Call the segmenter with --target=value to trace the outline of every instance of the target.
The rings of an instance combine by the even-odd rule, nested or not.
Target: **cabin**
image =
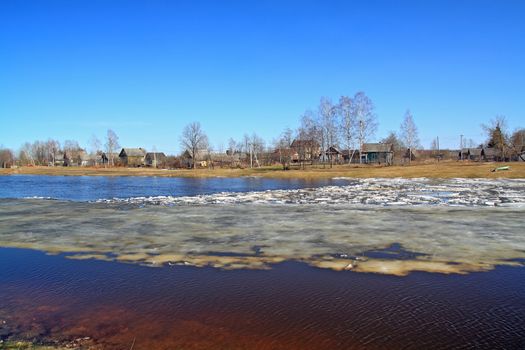
[[[294,139],[290,147],[292,156],[291,157],[292,162],[312,162],[318,159],[320,155],[320,147],[318,142],[312,139]]]
[[[394,156],[394,149],[393,144],[389,143],[365,143],[362,147],[362,151],[360,156],[362,163],[373,164],[383,164],[392,165]]]
[[[64,166],[88,166],[89,164],[89,156],[86,151],[82,150],[83,149],[79,149],[77,150],[69,150],[64,152],[63,154],[63,158],[57,162],[55,162]]]
[[[122,165],[130,167],[138,167],[143,166],[145,161],[146,151],[142,148],[122,148],[122,149],[118,156]]]
[[[478,161],[482,160],[482,155],[483,149],[481,148],[464,148],[459,152],[458,157],[460,160],[465,160]]]
[[[354,150],[349,149],[345,150],[342,150],[342,154],[344,162],[347,163],[359,163],[360,155],[360,154],[359,150]]]
[[[493,148],[483,148],[482,151],[481,157],[486,161],[496,161],[500,158],[499,155],[500,152],[497,149]]]
[[[342,162],[343,158],[343,153],[335,146],[330,146],[325,152],[327,158],[330,162],[334,163],[338,163]]]
[[[166,155],[162,152],[147,152],[144,161],[145,165],[150,167],[154,167],[156,168],[162,166],[166,161]]]
[[[181,164],[183,167],[187,167],[189,168],[193,167],[194,163],[198,166],[205,167],[207,166],[207,162],[204,158],[209,158],[209,154],[207,150],[203,149],[197,150],[195,157],[195,159],[194,160],[191,153],[187,148],[181,155]]]
[[[407,148],[403,155],[403,159],[405,162],[409,162],[414,161],[417,159],[416,155],[416,151],[412,149],[408,148]]]

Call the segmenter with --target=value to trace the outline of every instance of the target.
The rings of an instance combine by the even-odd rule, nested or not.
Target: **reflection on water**
[[[156,177],[128,177],[86,176],[56,176],[12,175],[10,176],[0,176],[0,198],[26,198],[37,197],[79,201],[93,201],[98,199],[119,198],[125,198],[141,196],[188,196],[217,193],[225,191],[234,192],[240,192],[283,189],[293,189],[322,186],[347,184],[348,180],[340,179],[321,179],[317,180],[287,179],[276,179],[252,177],[228,178],[178,178]]]
[[[413,273],[406,277],[387,276],[316,269],[300,263],[280,263],[271,270],[227,270],[178,266],[153,269],[141,266],[97,261],[74,261],[29,250],[0,249],[0,339],[18,338],[72,342],[96,349],[130,349],[134,341],[134,349],[423,349],[467,348],[486,349],[519,349],[524,347],[525,321],[525,267],[499,267],[490,272],[455,275]]]

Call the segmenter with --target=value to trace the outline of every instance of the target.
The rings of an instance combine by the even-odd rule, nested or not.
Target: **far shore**
[[[85,167],[49,167],[41,166],[0,169],[0,175],[24,174],[33,175],[78,176],[145,176],[199,178],[228,177],[238,177],[255,176],[269,178],[309,179],[324,179],[338,177],[361,178],[391,178],[395,177],[410,178],[424,177],[429,178],[525,178],[525,162],[491,163],[446,161],[438,163],[427,163],[407,165],[385,166],[359,165],[335,165],[331,168],[327,165],[307,166],[305,170],[294,166],[289,170],[284,170],[279,166],[255,168],[235,169],[216,168],[212,169],[205,168],[201,169],[173,169],[133,168],[117,167],[107,168]],[[510,170],[493,172],[494,169],[503,166],[510,166]]]

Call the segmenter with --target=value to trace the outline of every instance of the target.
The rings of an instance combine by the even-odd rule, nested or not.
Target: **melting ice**
[[[29,199],[0,201],[0,246],[32,248],[55,253],[66,253],[69,258],[113,260],[156,266],[167,266],[179,264],[230,269],[241,268],[264,269],[284,260],[298,260],[320,268],[401,275],[416,271],[447,273],[464,273],[487,270],[499,264],[519,265],[525,260],[525,236],[522,231],[525,220],[525,180],[471,180],[463,179],[441,180],[368,179],[351,181],[348,186],[310,189],[218,194],[192,197],[158,197],[103,200],[95,203]]]

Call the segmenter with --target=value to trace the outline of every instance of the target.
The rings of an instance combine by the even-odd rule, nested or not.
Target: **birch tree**
[[[332,146],[337,146],[338,139],[337,118],[337,110],[331,100],[325,97],[322,97],[320,102],[319,109],[319,123],[321,127],[322,139],[323,143],[322,148],[323,156],[325,156],[327,150]],[[331,168],[333,164],[332,159],[332,155],[330,152],[328,153]]]
[[[106,149],[106,155],[111,166],[114,166],[115,162],[114,161],[114,156],[120,146],[119,143],[119,139],[115,132],[110,129],[107,131],[105,147]]]
[[[357,139],[359,146],[360,153],[362,155],[363,145],[368,139],[374,135],[377,129],[377,118],[374,112],[374,106],[372,100],[363,92],[359,92],[354,95],[351,111],[355,122],[355,128],[357,131]],[[362,157],[360,157],[360,162],[362,162]]]
[[[279,154],[279,161],[282,165],[284,170],[288,170],[291,162],[291,156],[292,154],[291,145],[293,141],[293,133],[290,128],[286,128],[281,134],[275,146]]]
[[[305,168],[305,160],[309,159],[312,164],[319,156],[319,147],[322,143],[322,135],[319,125],[316,120],[314,112],[308,110],[301,116],[300,125],[297,131],[297,137],[299,140],[296,150],[299,156],[299,160],[303,169]]]
[[[202,150],[207,149],[208,145],[208,140],[207,136],[202,129],[199,122],[193,122],[185,126],[181,138],[181,146],[191,154],[192,160],[192,166],[195,170],[196,166],[196,159],[199,155],[199,151]]]
[[[400,132],[403,142],[408,149],[409,163],[411,163],[412,154],[413,150],[419,146],[419,142],[418,131],[411,113],[408,109],[405,114],[404,119],[400,127]]]
[[[91,148],[90,150],[91,154],[95,155],[101,150],[101,146],[102,146],[101,142],[96,135],[92,135],[89,141],[90,147]]]
[[[356,124],[355,120],[355,116],[352,112],[353,102],[351,98],[347,96],[341,96],[339,100],[338,109],[340,116],[340,126],[341,134],[344,144],[345,148],[349,151],[354,148],[355,128]],[[353,155],[348,157],[348,162],[350,163]]]
[[[49,163],[53,166],[55,166],[56,161],[58,154],[59,156],[60,148],[60,144],[57,140],[49,139],[46,143],[47,152],[51,161]]]

